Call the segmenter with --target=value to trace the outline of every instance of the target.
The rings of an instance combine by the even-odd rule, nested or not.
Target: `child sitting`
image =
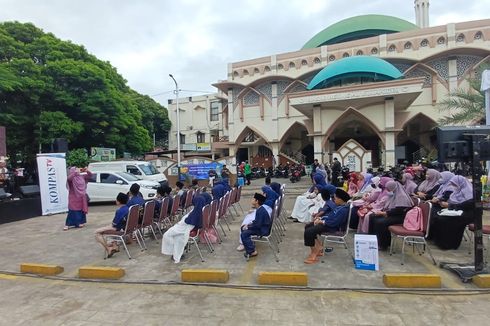
[[[126,223],[129,211],[129,207],[126,205],[128,201],[128,195],[120,192],[117,196],[115,204],[120,207],[116,210],[114,218],[111,225],[99,228],[95,232],[95,237],[96,241],[100,243],[105,249],[107,254],[107,258],[112,257],[114,253],[119,252],[119,247],[115,241],[109,244],[108,245],[104,237],[105,234],[109,235],[120,231],[126,227]]]

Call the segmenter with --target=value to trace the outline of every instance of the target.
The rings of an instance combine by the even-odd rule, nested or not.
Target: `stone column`
[[[390,97],[385,99],[385,140],[384,161],[385,167],[391,166],[395,166],[395,133],[394,129],[395,125],[394,98]]]

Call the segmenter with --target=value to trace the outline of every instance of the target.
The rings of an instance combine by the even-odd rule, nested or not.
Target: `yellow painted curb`
[[[300,286],[307,286],[308,282],[308,274],[303,272],[260,272],[258,278],[258,283],[262,285],[279,285]]]
[[[490,274],[481,274],[473,277],[472,280],[475,285],[481,288],[490,288]]]
[[[44,275],[56,275],[62,273],[64,270],[64,268],[60,266],[54,265],[41,264],[27,263],[22,263],[20,266],[20,271],[23,273],[39,274]]]
[[[225,270],[201,269],[185,269],[187,270],[182,270],[181,274],[181,278],[182,282],[189,282],[210,283],[227,283],[229,279],[229,272]]]
[[[383,282],[387,287],[400,288],[441,288],[441,276],[434,274],[383,274]]]
[[[107,267],[87,266],[83,266],[79,268],[79,277],[82,278],[105,279],[117,279],[121,278],[125,275],[125,271],[123,268],[113,267]]]

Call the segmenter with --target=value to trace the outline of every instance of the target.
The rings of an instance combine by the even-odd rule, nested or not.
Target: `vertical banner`
[[[67,181],[67,177],[65,153],[46,153],[46,154],[37,154],[37,160],[42,208],[42,215],[54,214],[68,211],[68,190],[66,186]]]

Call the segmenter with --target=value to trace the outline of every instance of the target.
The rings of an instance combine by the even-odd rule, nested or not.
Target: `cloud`
[[[414,22],[413,1],[405,0],[343,1],[305,0],[245,0],[232,2],[223,0],[194,0],[172,1],[144,0],[96,0],[74,1],[52,0],[0,0],[0,21],[13,21],[32,22],[47,32],[51,32],[60,38],[84,45],[89,51],[101,59],[110,61],[134,89],[141,93],[150,95],[165,93],[154,98],[165,105],[168,98],[172,98],[174,85],[168,74],[172,73],[178,81],[181,89],[196,91],[215,91],[211,84],[227,77],[227,63],[298,50],[314,35],[329,25],[355,15],[376,13],[396,16]],[[432,26],[454,22],[486,18],[490,4],[490,0],[466,0],[462,12],[460,0],[431,1],[430,20]],[[184,96],[190,96],[198,93],[188,92]]]

